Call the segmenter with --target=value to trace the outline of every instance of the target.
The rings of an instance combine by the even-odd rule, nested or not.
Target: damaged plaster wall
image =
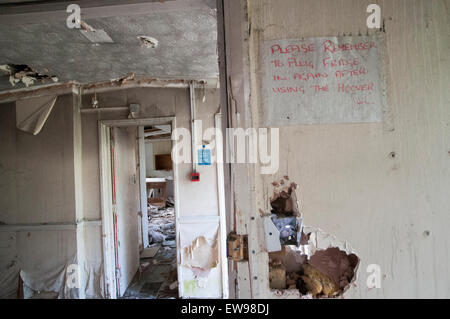
[[[78,260],[77,251],[77,235],[75,189],[73,115],[71,94],[59,97],[46,123],[39,134],[35,136],[16,129],[15,103],[0,104],[0,243],[0,298],[16,297],[20,271],[24,286],[25,297],[30,297],[38,291],[62,298],[79,296],[77,289],[69,289],[65,284],[67,266]]]
[[[176,116],[177,127],[190,130],[190,119],[189,90],[182,89],[136,88],[132,89],[112,91],[103,93],[97,93],[99,107],[123,107],[133,103],[140,104],[141,110],[137,117],[142,118]],[[86,219],[101,219],[99,163],[98,126],[98,120],[127,119],[129,111],[123,110],[111,112],[90,112],[81,114],[82,140],[82,160],[83,208]],[[178,190],[180,205],[180,211],[176,212],[178,218],[205,216],[219,216],[218,203],[216,165],[204,168],[199,168],[201,175],[201,182],[193,183],[188,180],[192,169],[192,164],[180,163],[178,167],[179,181]],[[209,127],[214,127],[214,115],[219,109],[219,89],[198,89],[196,96],[197,119],[202,119],[203,130]],[[212,296],[221,297],[221,268],[220,263],[212,269],[207,281],[203,281],[203,288],[198,286],[197,279],[189,267],[182,267],[185,272],[186,286],[193,295],[201,295],[207,293]],[[82,108],[91,108],[92,95],[84,95]],[[180,236],[187,239],[186,245],[180,248],[188,247],[195,239],[201,235],[197,235],[189,241],[189,237],[193,233],[189,231],[186,235],[180,234]],[[99,245],[92,251],[92,255],[101,255],[103,248]],[[211,224],[203,223],[207,226],[203,234],[211,229]],[[185,224],[185,229],[192,228],[192,224]],[[99,231],[97,240],[101,241],[101,235]],[[197,233],[202,234],[202,226]],[[203,102],[203,92],[206,94]]]
[[[286,174],[298,182],[304,223],[321,229],[353,244],[361,260],[356,287],[347,291],[344,297],[355,298],[392,298],[449,297],[448,284],[450,270],[447,222],[450,200],[447,193],[450,186],[449,146],[450,92],[447,88],[449,82],[450,56],[448,2],[435,0],[409,1],[405,0],[391,1],[378,1],[385,24],[387,55],[389,60],[388,91],[388,104],[392,107],[394,131],[386,131],[382,123],[326,125],[305,125],[280,128],[280,166],[276,176],[260,176],[256,170],[256,196],[252,199],[257,208],[244,212],[244,221],[253,227],[249,218],[258,208],[266,210],[271,181]],[[250,37],[251,111],[254,128],[260,125],[259,105],[260,101],[259,45],[264,40],[288,38],[331,36],[366,33],[367,6],[374,1],[365,0],[319,1],[293,0],[277,1],[273,0],[255,1],[248,2],[249,29],[242,28]],[[252,284],[253,295],[269,297],[264,287],[268,287],[267,255],[258,243],[258,237],[249,232],[249,250],[256,250],[251,276],[256,279]],[[366,284],[368,274],[366,270],[371,263],[381,266],[381,289],[369,289]],[[239,84],[231,79],[234,94],[239,93]],[[242,198],[237,198],[236,204],[240,209],[245,205]],[[248,110],[244,108],[238,111],[244,115]]]
[[[273,194],[270,198],[270,212],[262,214],[266,236],[266,248],[269,255],[269,286],[273,298],[333,298],[340,297],[350,288],[355,281],[360,260],[354,250],[348,242],[342,242],[333,235],[313,227],[303,225],[301,210],[299,206],[299,196],[297,192],[298,184],[289,180],[289,176],[284,175],[282,179],[272,182]]]
[[[182,89],[136,88],[134,89],[120,90],[96,94],[99,102],[99,107],[122,107],[127,106],[131,103],[137,103],[141,105],[141,111],[137,118],[146,118],[172,116],[176,116],[177,127],[190,130],[189,90]],[[81,114],[83,143],[83,184],[84,212],[87,218],[100,218],[100,199],[98,146],[98,120],[126,119],[130,113],[126,110],[122,111],[85,113]],[[217,185],[215,166],[207,167],[203,172],[201,179],[204,183],[193,183],[189,181],[189,175],[192,169],[192,164],[180,163],[179,167],[180,185],[180,202],[184,203],[181,208],[180,215],[209,215],[213,212],[218,214],[218,209],[216,189],[212,189],[211,185]],[[203,90],[198,88],[196,104],[197,110],[197,118],[203,121],[203,130],[209,127],[214,127],[214,115],[219,109],[219,91],[214,89],[206,89],[206,97],[203,103]],[[83,108],[91,108],[92,95],[83,95]],[[211,196],[210,200],[204,200],[206,196]]]

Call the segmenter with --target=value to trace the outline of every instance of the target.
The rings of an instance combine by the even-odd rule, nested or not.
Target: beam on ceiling
[[[101,93],[105,92],[125,89],[138,88],[188,88],[191,81],[197,82],[197,88],[219,88],[218,80],[214,78],[202,80],[167,79],[138,78],[124,82],[119,79],[114,81],[99,82],[90,84],[81,84],[77,82],[72,82],[53,84],[43,85],[0,92],[0,104],[28,98],[33,98],[51,95],[78,94],[80,88],[83,95],[84,94]]]
[[[34,98],[46,96],[53,95],[57,96],[67,94],[77,94],[76,87],[73,82],[66,82],[68,83],[55,84],[51,84],[25,88],[9,90],[9,91],[0,92],[0,104],[3,103],[13,102],[18,100],[30,98]]]

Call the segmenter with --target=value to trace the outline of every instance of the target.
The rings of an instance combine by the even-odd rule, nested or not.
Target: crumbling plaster
[[[450,95],[444,84],[450,81],[448,71],[450,67],[448,4],[444,1],[379,1],[385,23],[387,52],[389,60],[388,102],[393,109],[394,131],[386,131],[382,124],[303,125],[280,128],[280,167],[276,176],[262,176],[255,173],[256,183],[249,186],[257,190],[251,200],[257,208],[238,213],[249,228],[249,250],[256,249],[256,255],[250,263],[253,296],[267,297],[267,255],[257,242],[259,237],[251,233],[255,228],[250,218],[268,203],[269,185],[275,179],[287,174],[299,183],[304,224],[313,225],[352,243],[358,252],[361,262],[355,289],[348,290],[345,296],[349,298],[449,297],[448,282],[450,250],[447,227],[449,198],[445,193],[450,187],[448,144],[450,133],[448,129]],[[374,1],[345,0],[341,1],[266,0],[262,1],[248,1],[248,28],[240,27],[241,37],[250,36],[249,46],[251,87],[249,94],[250,103],[241,105],[241,114],[251,111],[253,127],[260,126],[260,80],[258,47],[263,39],[273,39],[357,34],[366,31],[366,7]],[[381,288],[371,289],[365,284],[370,273],[365,271],[370,263],[381,266]],[[237,79],[232,79],[233,93],[239,92],[236,86],[242,88]],[[235,204],[239,208],[247,206],[239,196]],[[249,175],[254,174],[253,168],[248,168]]]
[[[41,132],[35,136],[16,129],[15,103],[0,104],[0,182],[0,234],[3,245],[0,249],[1,262],[0,275],[0,297],[16,297],[20,270],[23,275],[24,285],[32,289],[43,291],[56,290],[61,296],[72,297],[78,296],[78,292],[66,290],[64,284],[65,267],[77,260],[78,255],[77,229],[81,229],[83,225],[77,225],[76,213],[74,156],[75,150],[74,142],[72,96],[66,95],[59,97]]]
[[[36,136],[16,130],[13,103],[2,104],[0,109],[2,113],[3,147],[0,155],[1,173],[5,176],[0,209],[1,235],[6,245],[1,249],[2,265],[7,271],[0,272],[0,285],[2,296],[15,296],[18,285],[18,271],[25,271],[24,281],[34,289],[59,291],[59,297],[77,297],[98,298],[105,297],[104,285],[102,233],[101,221],[98,130],[98,120],[127,119],[128,112],[81,113],[77,111],[77,97],[70,95],[60,96],[42,131]],[[99,107],[121,107],[134,103],[140,103],[142,112],[138,116],[142,118],[169,116],[176,116],[178,127],[190,128],[189,103],[189,89],[136,88],[98,94]],[[210,185],[217,185],[216,169],[214,165],[202,171],[202,182],[193,185],[188,179],[192,164],[180,164],[179,198],[181,206],[176,216],[218,215],[218,190]],[[214,126],[214,114],[218,112],[219,91],[211,89],[198,89],[197,96],[198,119],[203,121],[204,129]],[[82,290],[67,289],[64,276],[67,268],[72,263],[78,263]],[[221,295],[219,262],[212,270],[213,276],[209,279],[216,285],[209,285],[209,289],[216,289],[217,296]],[[92,95],[83,95],[81,108],[90,108]],[[29,231],[7,230],[13,226],[21,228],[28,227]],[[42,273],[49,274],[43,281]],[[28,156],[18,156],[25,151]],[[201,289],[197,289],[196,293],[202,295]]]
[[[143,118],[176,116],[177,122],[177,127],[190,129],[189,100],[189,91],[185,89],[136,88],[136,89],[113,91],[96,95],[101,107],[122,107],[134,103],[139,103],[142,110],[138,117]],[[100,195],[98,163],[98,120],[127,119],[129,111],[116,111],[112,112],[86,113],[81,115],[83,142],[83,169],[84,209],[85,215],[89,218],[100,218]],[[215,199],[210,201],[201,200],[206,195],[200,190],[205,185],[216,185],[217,181],[214,168],[208,169],[202,177],[204,182],[198,185],[190,183],[188,179],[192,164],[181,163],[180,186],[184,188],[180,200],[185,203],[181,208],[187,214],[207,214],[211,212],[218,212],[217,199],[217,194],[213,195]],[[197,115],[203,122],[203,129],[214,126],[214,114],[219,110],[218,99],[219,91],[212,89],[206,89],[205,103],[203,100],[203,89],[197,89]],[[92,95],[83,95],[83,108],[91,108]]]
[[[57,76],[60,83],[71,81],[76,81],[84,84],[119,78],[133,72],[138,76],[150,76],[154,78],[218,78],[217,55],[217,33],[216,10],[205,4],[203,7],[185,8],[181,6],[176,10],[163,11],[131,16],[118,16],[86,19],[87,23],[95,29],[103,29],[112,39],[114,43],[92,43],[77,29],[69,29],[64,20],[54,22],[50,21],[44,23],[26,24],[2,25],[0,31],[0,64],[26,64],[40,73]],[[138,36],[150,36],[158,40],[158,46],[154,48],[143,46]],[[0,91],[12,88],[7,75],[0,74]],[[18,82],[17,87],[26,86]]]
[[[141,111],[136,117],[143,118],[176,116],[176,127],[190,129],[189,89],[139,88],[106,92],[97,94],[99,107],[123,107],[133,103],[140,103]],[[99,163],[98,120],[118,120],[127,118],[129,111],[125,111],[81,113],[82,141],[82,159],[83,210],[86,218],[93,219],[101,218]],[[178,218],[187,217],[219,215],[217,188],[217,178],[215,165],[200,170],[202,180],[198,183],[189,182],[189,175],[192,169],[192,164],[182,162],[178,167],[179,182],[178,180],[180,208],[176,213]],[[214,116],[219,110],[219,89],[197,89],[196,95],[197,119],[202,120],[203,130],[214,126]],[[215,296],[221,296],[220,277],[220,261],[208,276],[209,285],[208,289],[213,290]],[[91,108],[92,94],[83,95],[82,108]],[[97,246],[91,250],[85,257],[93,259],[102,252],[101,247]],[[199,296],[204,296],[204,291],[198,288],[195,281],[196,290],[187,293],[195,292]],[[92,229],[89,233],[92,239],[97,236]],[[185,226],[192,229],[192,223]],[[97,259],[97,266],[103,261]]]

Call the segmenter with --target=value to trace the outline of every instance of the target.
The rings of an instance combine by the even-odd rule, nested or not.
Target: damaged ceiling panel
[[[80,31],[82,35],[84,35],[87,39],[93,43],[112,43],[114,42],[108,34],[102,29],[96,29],[92,27],[83,21],[80,22],[82,28]]]
[[[26,24],[2,25],[0,29],[0,64],[25,64],[38,73],[57,77],[59,82],[76,81],[84,84],[120,78],[127,74],[132,73],[142,77],[163,78],[205,79],[218,77],[217,34],[216,10],[207,5],[192,8],[180,6],[177,9],[129,16],[119,16],[85,19],[83,23],[96,31],[90,31],[85,28],[69,29],[64,21],[34,24]],[[13,89],[6,72],[0,72],[0,91]],[[14,88],[26,87],[26,83],[17,81]],[[39,80],[27,85],[39,85]]]
[[[16,84],[21,83],[27,87],[28,87],[36,83],[40,84],[46,84],[51,83],[58,82],[58,78],[55,76],[51,76],[47,74],[42,74],[33,69],[27,65],[21,64],[4,64],[0,66],[0,83],[5,81],[7,76],[10,84],[14,87]],[[46,69],[43,71],[48,72],[48,70]]]

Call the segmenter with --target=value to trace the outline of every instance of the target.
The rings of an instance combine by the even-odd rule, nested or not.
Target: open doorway
[[[7,12],[2,9],[2,17],[15,22],[14,14],[31,13],[36,19],[25,28],[12,27],[1,34],[13,34],[10,46],[15,48],[13,56],[4,59],[0,87],[0,101],[8,101],[8,123],[12,153],[1,158],[15,167],[16,158],[28,158],[30,144],[40,151],[32,154],[52,161],[37,161],[40,165],[30,167],[31,180],[11,170],[13,183],[4,186],[15,194],[15,183],[21,184],[24,177],[26,186],[17,193],[17,198],[32,196],[32,209],[17,206],[20,201],[6,193],[8,217],[8,232],[23,232],[23,222],[34,230],[26,245],[13,250],[7,264],[18,264],[8,273],[2,272],[12,284],[17,280],[17,273],[25,269],[32,280],[25,284],[40,286],[49,282],[40,275],[60,268],[61,280],[57,283],[58,297],[101,298],[117,298],[123,296],[138,272],[141,264],[141,253],[155,242],[149,232],[148,195],[152,204],[163,196],[165,205],[158,212],[167,211],[171,202],[170,190],[175,188],[173,196],[177,254],[178,296],[185,298],[228,298],[228,262],[226,258],[226,236],[225,183],[223,163],[203,159],[204,154],[214,155],[214,145],[223,145],[222,136],[216,138],[211,132],[226,122],[228,111],[222,94],[225,75],[219,72],[218,55],[224,49],[218,41],[218,11],[214,0],[172,1],[153,1],[142,0],[133,2],[101,1],[83,8],[82,28],[66,28],[66,8],[63,3],[48,6],[34,1],[25,7],[16,5]],[[183,146],[180,163],[173,167],[173,187],[167,186],[165,195],[159,187],[147,192],[147,178],[162,178],[154,175],[142,175],[140,161],[142,147],[140,131],[154,125],[167,125],[171,120],[155,121],[155,117],[176,117],[179,128],[191,137],[179,137]],[[49,42],[41,36],[51,33],[51,47],[63,51],[71,63],[61,63],[61,54],[30,55],[30,41],[22,41],[31,34],[42,44]],[[79,266],[77,276],[81,288],[69,288],[65,265]],[[39,129],[44,128],[38,137],[21,136],[14,125],[34,128],[36,118]],[[55,107],[42,107],[41,97],[57,99]],[[19,125],[14,114],[26,108],[29,116],[18,116],[29,124]],[[158,154],[158,168],[167,161],[167,154]],[[38,247],[46,247],[50,240],[56,245],[42,254]],[[40,267],[34,267],[41,259],[49,262]],[[33,238],[35,234],[48,236],[39,241]],[[61,230],[62,241],[53,240]],[[73,44],[75,49],[68,50],[67,42]],[[48,22],[48,15],[59,18]],[[64,104],[64,111],[59,110],[58,103]],[[19,106],[9,103],[20,99]],[[203,252],[208,258],[197,258]],[[166,233],[165,242],[172,240]],[[61,128],[53,123],[65,123]],[[177,184],[177,166],[180,177]]]
[[[195,61],[201,61],[202,67],[198,69],[185,58],[176,61],[178,72],[188,74],[180,76],[173,71],[162,79],[140,80],[137,74],[135,79],[122,79],[117,87],[108,91],[97,86],[89,89],[93,101],[97,101],[96,94],[100,97],[95,105],[104,108],[104,117],[100,118],[100,137],[102,186],[101,190],[105,289],[109,298],[227,298],[229,293],[228,284],[228,261],[226,255],[226,213],[224,165],[221,161],[203,160],[203,155],[209,151],[211,160],[217,151],[217,158],[223,158],[223,138],[221,130],[226,109],[222,111],[221,90],[219,83],[217,31],[217,18],[214,1],[207,4],[203,3],[191,14],[189,9],[183,9],[182,27],[184,35],[186,28],[196,26],[184,43],[184,38],[168,41],[159,41],[158,47],[144,48],[156,57],[166,57],[168,52],[162,50],[172,42],[181,47],[193,45]],[[128,145],[138,145],[135,155],[134,178],[131,171],[124,178],[110,173],[121,161],[110,160],[119,157],[120,147],[113,146],[115,153],[111,153],[111,142],[124,126],[133,126],[136,130],[134,137],[139,141],[134,143],[129,139]],[[130,212],[134,224],[121,225],[122,220],[119,215],[127,210],[120,205],[120,193],[124,180],[140,199]],[[174,122],[176,116],[178,128],[174,142],[180,146],[178,157],[180,161],[170,157],[170,133],[176,129]],[[126,245],[125,235],[136,239]],[[160,118],[155,116],[173,117],[173,121]],[[123,108],[123,113],[119,113],[118,107]]]
[[[105,216],[104,231],[106,235],[104,240],[105,252],[105,276],[111,295],[120,298],[141,299],[178,298],[176,227],[176,198],[177,167],[172,165],[173,161],[171,154],[172,143],[170,136],[175,124],[175,118],[156,118],[154,119],[138,119],[100,121],[100,131],[102,186],[102,199]]]
[[[172,129],[170,123],[160,125],[151,125],[139,128],[143,134],[144,143],[139,143],[139,147],[144,149],[139,152],[144,158],[140,157],[141,177],[146,182],[140,184],[144,193],[147,212],[147,224],[143,221],[141,227],[148,227],[142,231],[143,236],[148,236],[148,240],[143,238],[142,243],[146,243],[141,246],[138,270],[122,297],[129,299],[169,299],[178,298],[176,229],[174,191],[174,183],[173,164],[171,152],[172,146],[171,133]]]

